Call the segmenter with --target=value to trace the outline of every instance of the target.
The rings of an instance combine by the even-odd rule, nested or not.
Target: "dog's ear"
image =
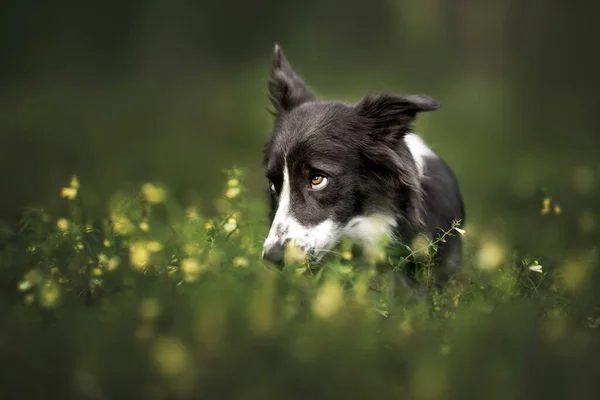
[[[304,103],[313,100],[314,96],[300,77],[294,72],[279,46],[276,44],[274,50],[268,86],[270,100],[275,108],[277,114],[285,113]]]
[[[363,98],[356,106],[357,111],[360,117],[367,123],[370,128],[371,134],[378,135],[390,135],[400,138],[410,130],[417,113],[436,110],[441,106],[439,102],[425,95],[412,95],[402,96],[383,94],[369,95]]]

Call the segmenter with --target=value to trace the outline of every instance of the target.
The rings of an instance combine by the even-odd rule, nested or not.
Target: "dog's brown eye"
[[[328,178],[321,175],[314,175],[312,176],[311,177],[311,189],[316,190],[320,190],[327,186],[328,180]]]

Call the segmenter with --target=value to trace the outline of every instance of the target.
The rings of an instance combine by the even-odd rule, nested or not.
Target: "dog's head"
[[[371,246],[383,236],[388,236],[398,229],[397,223],[416,228],[421,222],[421,196],[418,160],[414,159],[404,140],[418,112],[436,110],[440,104],[427,96],[368,95],[355,105],[319,100],[292,69],[279,47],[275,46],[268,88],[275,118],[273,133],[264,150],[264,169],[270,186],[272,226],[264,245],[264,257],[275,262],[282,262],[285,246],[292,241],[314,260],[318,260],[345,236]]]

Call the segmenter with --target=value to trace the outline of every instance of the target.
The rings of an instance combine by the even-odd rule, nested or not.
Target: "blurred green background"
[[[0,222],[0,363],[1,399],[24,398],[213,398],[361,398],[470,399],[597,398],[600,300],[597,248],[600,225],[600,119],[597,3],[500,0],[335,1],[331,0],[208,1],[10,0],[0,7],[0,221],[15,222],[26,205],[44,205],[50,213],[30,213],[31,225],[20,235],[6,235]],[[295,70],[325,99],[357,101],[368,92],[426,93],[443,103],[441,110],[421,116],[415,129],[452,166],[460,181],[467,208],[465,278],[462,284],[433,299],[432,306],[402,306],[386,318],[367,307],[342,306],[342,286],[327,294],[311,275],[298,277],[292,268],[279,275],[263,267],[253,229],[225,241],[222,229],[206,228],[202,220],[183,224],[184,212],[173,201],[154,206],[149,233],[141,230],[142,212],[136,207],[129,216],[139,229],[129,237],[88,230],[77,208],[83,200],[86,213],[106,216],[113,192],[150,181],[164,184],[181,205],[200,202],[205,213],[212,214],[225,189],[225,169],[236,165],[247,170],[248,198],[260,205],[266,184],[260,164],[263,146],[271,130],[266,85],[274,42],[279,42]],[[132,269],[132,242],[151,240],[165,241],[155,273]],[[209,266],[198,282],[181,284],[170,273],[174,255]],[[60,190],[76,173],[82,185],[75,202],[60,199]],[[322,322],[313,311],[333,306],[339,313]],[[540,257],[537,274],[520,261],[527,256]],[[114,272],[103,264],[101,255],[122,263]],[[550,212],[541,216],[542,201],[551,196]],[[250,266],[231,268],[240,257]],[[162,220],[175,223],[163,231]]]
[[[262,146],[269,134],[271,119],[267,112],[266,82],[273,44],[279,42],[296,71],[324,98],[356,101],[368,92],[381,90],[405,93],[427,93],[442,102],[441,110],[422,116],[416,126],[427,142],[453,166],[460,180],[467,206],[468,221],[473,228],[535,255],[551,255],[569,248],[593,246],[597,227],[599,130],[598,108],[597,5],[583,2],[430,0],[369,2],[320,0],[294,1],[115,1],[31,0],[5,3],[0,14],[0,40],[3,56],[0,65],[0,170],[3,196],[0,200],[0,219],[15,220],[22,206],[59,202],[59,190],[75,172],[87,189],[85,202],[99,213],[105,212],[104,199],[122,186],[150,180],[164,182],[183,203],[200,198],[207,213],[213,210],[212,200],[222,192],[222,170],[234,164],[247,169],[251,194],[258,199],[265,185],[260,166]],[[548,194],[562,207],[561,215],[540,216],[541,201]]]

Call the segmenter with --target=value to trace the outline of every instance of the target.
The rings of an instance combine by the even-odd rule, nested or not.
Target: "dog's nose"
[[[280,243],[275,243],[269,247],[264,249],[263,254],[263,258],[274,263],[279,264],[283,262],[285,250],[285,245]]]

